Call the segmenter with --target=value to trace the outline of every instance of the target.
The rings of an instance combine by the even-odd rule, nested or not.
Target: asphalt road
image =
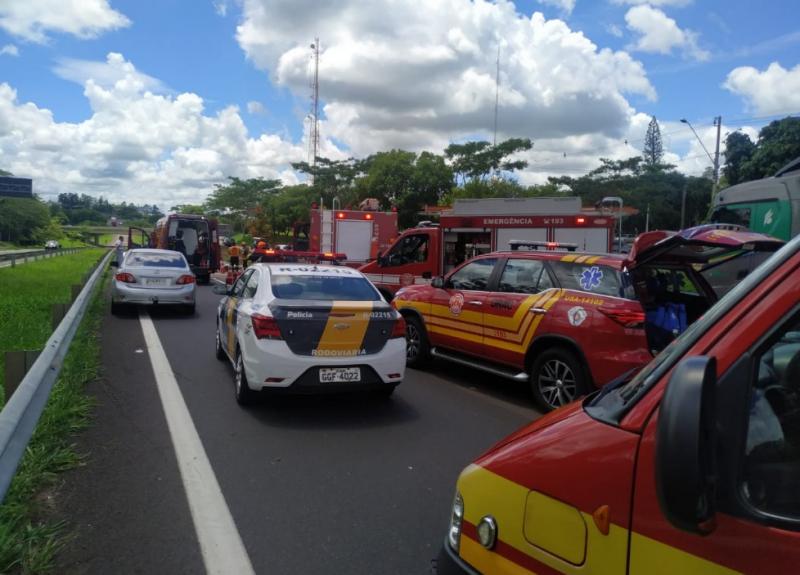
[[[358,395],[272,398],[245,410],[235,403],[231,365],[216,360],[212,352],[217,298],[207,286],[199,287],[196,316],[190,318],[163,308],[151,312],[157,333],[247,553],[256,573],[298,573],[399,574],[428,573],[444,536],[457,475],[463,467],[498,440],[538,416],[526,390],[503,380],[452,365],[435,364],[427,371],[408,370],[404,381],[390,400]],[[138,317],[133,314],[125,317],[107,317],[102,328],[104,376],[90,390],[98,402],[92,427],[78,436],[78,449],[86,455],[85,465],[66,474],[63,484],[52,496],[53,515],[68,522],[73,536],[59,556],[55,573],[203,573],[203,561]]]

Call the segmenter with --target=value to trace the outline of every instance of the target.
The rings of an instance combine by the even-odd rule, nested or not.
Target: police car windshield
[[[310,273],[308,274],[277,274],[272,276],[272,290],[275,297],[280,299],[330,301],[381,301],[381,296],[368,280],[359,275],[316,274]]]

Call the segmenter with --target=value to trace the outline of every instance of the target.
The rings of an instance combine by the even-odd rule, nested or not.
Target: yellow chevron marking
[[[373,302],[334,301],[327,320],[325,328],[317,347],[317,351],[330,350],[352,350],[357,352],[362,349],[364,337],[370,321],[370,313],[373,308]]]

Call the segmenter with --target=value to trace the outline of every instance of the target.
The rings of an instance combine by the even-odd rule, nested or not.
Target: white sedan
[[[404,377],[406,356],[405,323],[401,316],[387,304],[375,287],[357,270],[342,266],[287,263],[251,265],[231,287],[217,286],[215,292],[225,296],[219,303],[216,326],[216,354],[219,359],[229,359],[234,366],[236,398],[240,404],[250,403],[259,391],[268,390],[299,394],[350,391],[373,391],[389,396]]]
[[[195,313],[195,296],[196,280],[184,255],[175,251],[156,249],[133,249],[126,252],[124,258],[112,280],[111,301],[111,310],[113,314],[119,313],[122,307],[136,304],[147,305],[177,305],[189,314]]]

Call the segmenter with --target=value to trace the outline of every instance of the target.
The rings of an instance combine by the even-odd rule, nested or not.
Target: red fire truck
[[[438,227],[424,221],[419,227],[407,230],[376,260],[360,268],[389,301],[400,287],[414,284],[429,283],[432,278],[446,273],[467,259],[492,251],[508,249],[512,240],[525,241],[537,241],[574,244],[579,251],[601,254],[611,252],[615,218],[596,212],[583,212],[579,197],[559,198],[502,198],[457,200],[452,210],[442,213]]]
[[[345,209],[326,209],[322,207],[311,207],[309,223],[295,225],[293,250],[300,251],[346,254],[347,263],[363,263],[375,258],[380,253],[389,247],[398,234],[397,213],[377,211],[377,201],[364,200],[359,210]]]

